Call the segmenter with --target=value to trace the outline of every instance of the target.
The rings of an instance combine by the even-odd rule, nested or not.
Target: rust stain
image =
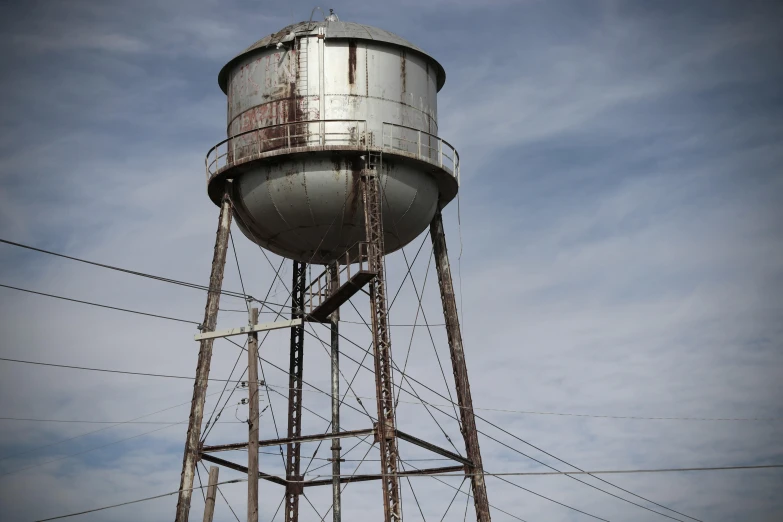
[[[402,95],[401,97],[402,101],[405,101],[405,94],[407,90],[407,86],[406,61],[407,61],[406,56],[406,52],[402,50],[401,55],[401,60],[400,71],[402,90]]]
[[[353,158],[347,161],[350,166],[350,174],[347,179],[346,210],[346,220],[349,224],[355,220],[357,213],[363,214],[362,199],[362,189],[361,182],[362,170],[359,158]]]
[[[350,41],[349,44],[348,72],[348,80],[349,84],[354,85],[356,82],[357,51],[357,45],[355,41]]]

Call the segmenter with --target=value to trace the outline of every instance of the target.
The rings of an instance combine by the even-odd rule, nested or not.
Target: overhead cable
[[[72,437],[43,445],[21,452],[5,456],[0,458],[0,461],[24,455],[32,452],[38,450],[53,446],[92,434],[108,430],[119,425],[129,424],[141,419],[179,407],[186,405],[191,404],[190,400],[179,404],[158,410],[154,412],[136,417],[126,421],[115,423],[115,424],[94,430]],[[215,392],[206,396],[208,397],[218,394]]]
[[[721,418],[699,417],[660,417],[626,416],[569,413],[526,410],[520,410],[474,407],[473,410],[536,415],[615,419],[646,420],[706,421],[742,421],[746,422],[781,421],[783,418],[773,417],[739,418],[731,417]],[[155,377],[194,380],[194,377],[118,370],[49,363],[6,358],[0,357],[0,361],[12,362],[44,366],[112,373]],[[447,407],[450,405],[427,402],[398,400],[397,402],[405,404]],[[234,383],[245,382],[241,380],[208,378],[208,381]],[[273,388],[288,389],[287,386],[267,384],[264,385]],[[303,392],[323,394],[317,390],[303,390]],[[374,397],[362,396],[357,396],[358,399],[374,399]]]
[[[2,243],[50,255],[63,258],[82,263],[128,274],[177,285],[210,292],[215,292],[215,290],[208,286],[177,280],[154,275],[97,262],[71,256],[30,246],[0,238],[0,243]],[[252,296],[246,296],[242,293],[228,290],[221,290],[219,294],[243,299],[247,297],[252,299]],[[274,303],[266,303],[276,306],[286,306]]]
[[[0,284],[1,287],[52,298],[103,308],[146,316],[179,322],[192,324],[200,326],[199,322],[176,318],[155,314],[122,308],[91,302],[40,292],[3,284]]]
[[[87,453],[126,441],[154,433],[174,426],[186,424],[188,422],[177,422],[166,425],[160,428],[115,441],[95,447],[75,453],[48,460],[29,466],[17,469],[4,473],[0,474],[0,478],[9,476],[20,472],[47,464]]]
[[[30,422],[53,423],[66,423],[89,424],[150,424],[154,425],[171,424],[171,421],[100,421],[82,420],[60,419],[19,418],[17,417],[0,417],[0,421],[23,421]],[[223,423],[242,423],[235,421],[223,421]],[[183,423],[188,421],[182,421]]]
[[[567,477],[599,491],[628,503],[670,519],[680,520],[619,496],[572,476]],[[518,440],[559,461],[580,471],[584,470],[559,458],[505,430],[478,415],[474,415],[478,418]],[[555,471],[561,471],[556,468],[541,461],[477,429],[477,432],[498,443],[530,459]],[[686,517],[701,522],[693,517],[688,516],[613,484],[597,476],[594,478],[634,496],[653,504]],[[403,378],[412,380],[426,389],[443,399],[448,401],[447,397],[428,386],[413,378],[405,375],[392,361],[392,363]],[[361,350],[367,351],[356,343],[340,334],[340,338],[345,338],[348,342]],[[446,412],[438,408],[433,406],[439,412],[457,421],[457,418]],[[418,394],[403,390],[408,394],[422,400]],[[362,366],[367,370],[374,373],[372,369]],[[346,354],[347,358],[355,362],[355,360]],[[412,389],[412,384],[408,383]],[[393,384],[397,386],[402,389],[399,385]]]
[[[195,377],[189,376],[185,376],[151,373],[127,371],[69,365],[31,361],[0,357],[0,361],[19,363],[44,366],[71,369],[112,373],[162,378],[183,379],[193,381]],[[209,378],[208,381],[231,383],[239,383],[245,381],[237,380],[233,380]]]
[[[172,492],[127,502],[102,507],[80,512],[43,519],[39,519],[37,522],[46,522],[94,512],[113,508],[156,499],[176,494],[183,490],[178,490]],[[775,466],[755,466],[733,467],[711,468],[697,468],[662,470],[617,471],[622,473],[627,472],[670,471],[684,471],[705,470],[728,469],[753,469],[761,467],[783,467],[783,465],[777,465]],[[409,476],[413,478],[417,477],[470,476],[462,474],[457,475],[453,474],[435,474],[424,473]],[[234,479],[220,482],[215,485],[223,485],[244,482],[248,479]],[[540,475],[549,473],[517,473],[513,475]],[[592,471],[588,473],[611,473],[616,471]],[[485,475],[501,476],[510,474],[493,474],[485,473]],[[315,475],[314,477],[332,477],[332,475]],[[190,489],[203,489],[203,486],[199,487],[188,488]],[[341,475],[341,477],[351,477],[354,475]],[[305,483],[308,481],[300,481],[299,482]],[[279,477],[284,479],[286,477]],[[469,495],[469,493],[463,493]]]
[[[145,498],[93,509],[75,513],[37,520],[36,522],[46,522],[95,512],[114,508],[161,498],[177,494],[182,491],[198,489],[203,489],[204,485],[197,487],[187,488],[163,494]],[[235,483],[245,482],[249,479],[234,479],[215,483],[216,486]]]

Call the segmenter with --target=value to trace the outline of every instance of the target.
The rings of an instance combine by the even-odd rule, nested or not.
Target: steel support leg
[[[368,262],[370,269],[377,274],[370,284],[370,295],[378,419],[377,430],[381,460],[385,522],[399,522],[401,518],[398,472],[398,454],[395,425],[394,400],[391,366],[391,345],[388,325],[386,293],[383,260],[384,247],[381,208],[380,182],[376,166],[371,156],[369,168],[363,171],[363,196],[366,237],[368,244]]]
[[[339,376],[339,308],[330,315],[331,329],[331,395],[332,417],[332,434],[340,434],[340,399]],[[332,453],[332,470],[333,522],[341,522],[341,484],[340,480],[341,470],[341,449],[340,438],[335,437],[332,441],[331,447]],[[339,277],[339,264],[335,262],[330,268],[331,276],[331,294],[335,293],[340,286]]]
[[[177,522],[187,522],[189,514],[195,472],[199,457],[199,445],[212,351],[214,339],[205,339],[200,342],[200,346],[184,454],[175,520]],[[227,190],[222,200],[211,271],[202,331],[214,331],[216,324],[223,279],[232,214],[231,204]]]
[[[482,462],[465,359],[458,315],[441,213],[439,210],[432,221],[430,227],[445,321],[458,402],[460,408],[461,426],[468,459],[474,464],[470,467],[471,481],[477,522],[491,522],[489,505],[484,478]]]
[[[301,430],[303,359],[304,324],[291,328],[290,347],[288,425],[288,438],[301,436]],[[300,474],[300,443],[288,443],[287,450],[286,474],[288,479],[295,482],[286,485],[285,516],[285,522],[298,522],[298,515],[299,495],[303,492],[302,478]],[[306,264],[298,261],[293,261],[292,300],[292,319],[304,318],[304,303],[306,268]]]

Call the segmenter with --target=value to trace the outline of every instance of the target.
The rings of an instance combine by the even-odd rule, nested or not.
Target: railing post
[[[443,165],[443,157],[442,146],[443,142],[439,137],[438,140],[438,149],[439,165],[442,169]]]
[[[418,154],[416,155],[420,158],[422,156],[421,149],[421,130],[418,130],[417,147]]]

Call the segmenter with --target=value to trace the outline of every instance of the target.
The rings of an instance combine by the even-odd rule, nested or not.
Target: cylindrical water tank
[[[329,263],[364,239],[361,170],[375,165],[381,177],[385,253],[395,251],[411,241],[427,227],[437,208],[454,198],[458,189],[459,159],[455,149],[438,137],[437,93],[445,82],[445,72],[438,62],[411,43],[385,30],[354,23],[329,20],[294,24],[258,41],[226,64],[217,78],[228,99],[227,139],[212,149],[207,157],[208,193],[218,204],[229,179],[236,221],[245,235],[259,245],[285,257],[313,263]]]

